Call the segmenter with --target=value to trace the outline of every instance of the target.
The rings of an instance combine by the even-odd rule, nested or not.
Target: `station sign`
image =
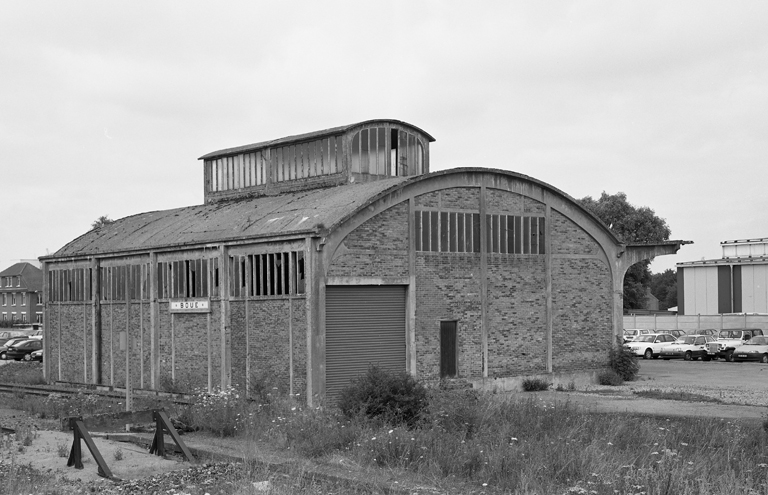
[[[170,313],[210,313],[210,300],[206,298],[204,299],[194,299],[172,300],[170,302]]]

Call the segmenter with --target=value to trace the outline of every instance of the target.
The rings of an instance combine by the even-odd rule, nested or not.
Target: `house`
[[[729,240],[721,242],[722,258],[716,259],[677,263],[678,315],[711,315],[735,313],[768,313],[768,237],[755,239]]]
[[[48,379],[158,389],[169,383],[208,389],[232,385],[246,390],[266,377],[285,393],[305,395],[308,403],[335,397],[350,380],[374,364],[432,381],[457,377],[484,388],[513,389],[527,376],[546,375],[554,379],[590,379],[605,366],[606,355],[622,329],[622,290],[624,273],[632,263],[677,251],[684,240],[650,245],[622,245],[606,226],[565,193],[537,179],[506,170],[472,167],[430,172],[430,145],[435,139],[420,128],[402,121],[381,119],[216,151],[203,156],[204,205],[132,215],[81,236],[44,258],[47,333],[45,366]]]
[[[43,319],[43,271],[29,262],[19,262],[0,272],[0,320],[5,322],[28,323],[42,323]]]

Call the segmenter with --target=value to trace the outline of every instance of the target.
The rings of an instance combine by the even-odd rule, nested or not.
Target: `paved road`
[[[768,365],[752,362],[730,363],[722,360],[705,362],[701,361],[665,360],[644,360],[640,360],[641,367],[639,375],[640,381],[652,381],[660,386],[690,386],[703,385],[709,387],[731,388],[735,387],[752,390],[768,392]]]
[[[599,412],[626,412],[665,417],[679,416],[688,417],[711,417],[760,423],[768,416],[768,366],[757,363],[730,363],[723,361],[710,362],[673,360],[641,360],[641,369],[637,381],[629,382],[620,387],[603,387],[600,394],[580,391],[572,392],[549,391],[536,393],[542,401],[565,402]],[[644,389],[657,389],[667,391],[681,391],[696,393],[717,399],[722,402],[699,402],[675,400],[663,400],[643,398],[632,392]]]

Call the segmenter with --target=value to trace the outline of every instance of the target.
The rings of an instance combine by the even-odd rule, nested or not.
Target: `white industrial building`
[[[768,313],[768,237],[757,239],[721,241],[722,251],[722,259],[677,263],[678,315],[711,315],[735,313]]]

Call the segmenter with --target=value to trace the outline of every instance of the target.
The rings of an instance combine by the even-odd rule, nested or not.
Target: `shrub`
[[[371,365],[365,375],[361,375],[342,391],[337,404],[342,413],[348,418],[352,418],[362,413],[366,418],[381,420],[394,425],[403,424],[413,428],[420,420],[428,405],[426,388],[406,372],[390,372]]]
[[[624,348],[621,344],[617,343],[609,352],[609,367],[625,381],[631,381],[635,380],[640,369],[640,365],[638,359],[628,349]]]
[[[619,386],[623,384],[624,382],[623,378],[617,373],[613,369],[602,371],[598,376],[598,382],[600,385]]]
[[[523,380],[522,386],[524,391],[543,391],[548,390],[551,384],[547,381],[543,379],[539,378],[527,378]]]

